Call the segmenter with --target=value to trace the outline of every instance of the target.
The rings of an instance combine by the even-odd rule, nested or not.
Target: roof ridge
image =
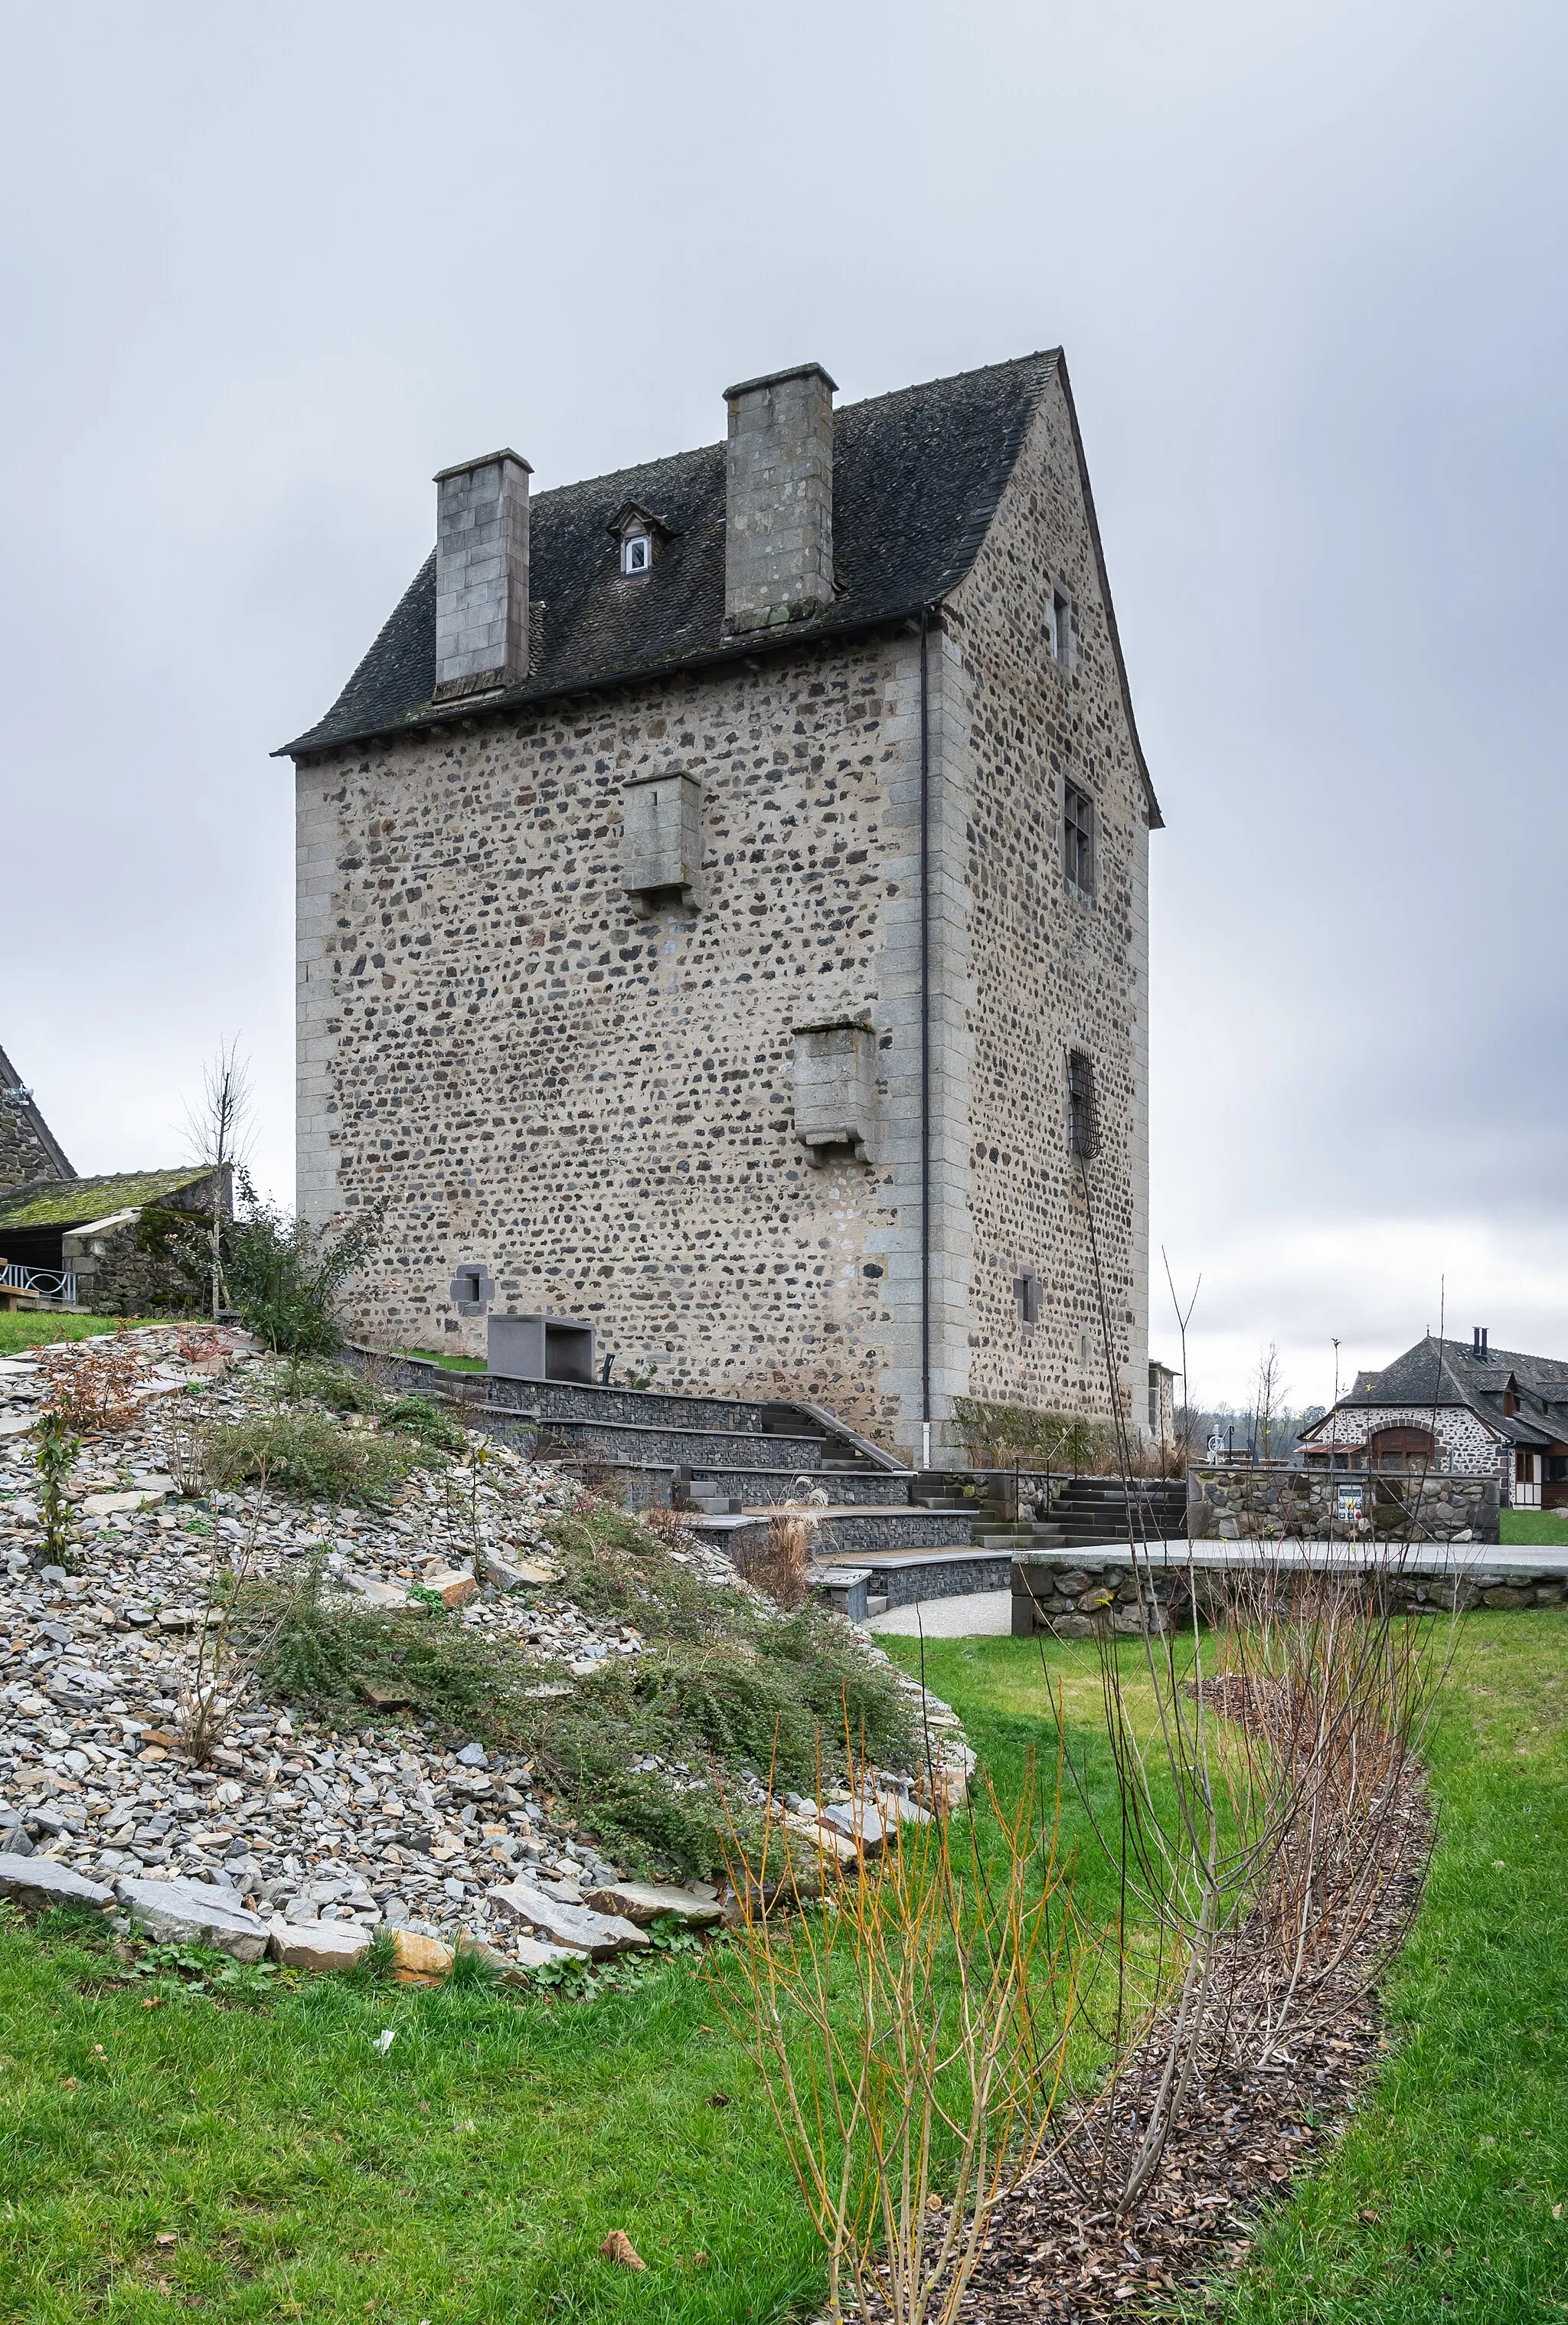
[[[1020,371],[1034,363],[1058,363],[1064,350],[1057,347],[912,383],[833,406],[835,420],[930,389],[944,387],[1010,371]],[[537,489],[530,486],[530,511],[557,495],[613,485],[623,477],[683,459],[696,459],[706,454],[723,452],[726,440],[722,437],[712,441],[652,456],[590,477],[574,478]]]
[[[834,415],[834,547],[840,587],[832,604],[777,629],[733,635],[724,626],[726,486],[723,442],[669,453],[539,489],[532,497],[530,592],[544,610],[524,678],[459,703],[436,703],[435,560],[429,551],[327,712],[273,755],[295,756],[491,712],[510,716],[565,695],[654,680],[903,620],[947,597],[970,570],[1054,379],[1066,390],[1065,357],[1056,347],[893,389],[840,405]],[[653,588],[623,594],[615,560],[605,552],[604,516],[630,496],[667,519],[672,535]],[[1074,431],[1109,625],[1115,625],[1075,418]],[[1134,725],[1133,747],[1147,784]]]

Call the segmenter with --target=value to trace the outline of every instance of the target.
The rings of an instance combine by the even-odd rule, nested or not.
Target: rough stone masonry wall
[[[1145,1424],[1148,1398],[1148,801],[1125,712],[1065,398],[1052,382],[973,570],[957,592],[953,626],[970,690],[968,875],[973,967],[973,1395],[1105,1415],[1113,1375],[1136,1427]],[[1065,1051],[1082,1048],[1093,1059],[1102,1151],[1088,1174],[1112,1338],[1107,1363],[1080,1171],[1069,1153]],[[1097,871],[1092,901],[1065,880],[1063,860],[1064,778],[1094,800]],[[1065,668],[1053,654],[1048,629],[1053,582],[1065,582],[1075,602],[1075,649]],[[1028,1269],[1039,1276],[1039,1320],[1024,1322],[1013,1284]]]
[[[78,1305],[95,1314],[109,1316],[195,1315],[204,1312],[203,1297],[167,1259],[142,1248],[140,1242],[140,1213],[97,1234],[68,1233],[63,1239],[64,1264],[77,1274]]]
[[[1029,1553],[1011,1564],[1010,1635],[1024,1637],[1045,1634],[1065,1639],[1165,1632],[1174,1621],[1189,1618],[1194,1599],[1200,1617],[1222,1621],[1239,1604],[1255,1617],[1258,1600],[1257,1574],[1213,1567],[1132,1565],[1130,1559]],[[1357,1576],[1340,1570],[1343,1580],[1359,1584],[1368,1604],[1414,1614],[1518,1609],[1539,1606],[1561,1606],[1568,1597],[1568,1562],[1562,1572],[1475,1562],[1444,1573],[1396,1561],[1365,1566]],[[1268,1578],[1269,1597],[1280,1608],[1322,1589],[1321,1579],[1310,1567],[1277,1569]]]
[[[11,1097],[5,1089],[0,1087],[0,1194],[41,1180],[57,1180],[62,1176],[52,1153],[38,1134],[30,1106]],[[0,1259],[5,1256],[0,1237]]]
[[[1490,1473],[1356,1471],[1263,1466],[1193,1467],[1188,1472],[1188,1531],[1191,1538],[1300,1540],[1394,1538],[1417,1542],[1497,1542],[1499,1537],[1499,1484],[1495,1468]],[[1348,1486],[1363,1491],[1363,1518],[1349,1525],[1339,1514],[1339,1494]]]
[[[1304,1442],[1312,1447],[1338,1446],[1365,1448],[1370,1437],[1385,1429],[1397,1427],[1431,1431],[1442,1459],[1475,1471],[1496,1469],[1499,1450],[1499,1437],[1468,1406],[1423,1405],[1355,1406],[1335,1410],[1316,1425]]]
[[[447,1290],[459,1261],[484,1260],[496,1279],[496,1307],[591,1318],[605,1349],[657,1371],[659,1387],[808,1397],[890,1443],[909,1372],[909,1283],[918,1279],[918,1222],[883,1206],[910,1173],[900,1092],[918,1086],[906,994],[886,1023],[907,968],[882,959],[889,907],[905,918],[911,800],[913,641],[773,653],[754,664],[332,755],[300,768],[300,1203],[309,1218],[387,1199],[384,1242],[356,1289],[355,1330],[383,1341],[483,1350],[484,1323],[456,1315]],[[880,1125],[868,1165],[845,1156],[812,1170],[792,1132],[791,1033],[795,1025],[863,1010],[878,1025]],[[678,765],[701,778],[705,850],[697,909],[634,918],[620,885],[621,785],[629,776]]]

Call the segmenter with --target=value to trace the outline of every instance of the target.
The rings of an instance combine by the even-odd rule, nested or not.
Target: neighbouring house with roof
[[[1498,1474],[1503,1503],[1517,1507],[1568,1507],[1568,1362],[1489,1348],[1488,1330],[1477,1327],[1471,1345],[1428,1336],[1381,1370],[1359,1374],[1352,1391],[1300,1436],[1301,1455],[1307,1464],[1371,1469],[1443,1469]]]
[[[139,1229],[146,1208],[210,1212],[217,1174],[198,1165],[78,1178],[47,1125],[34,1098],[0,1050],[0,1301],[8,1305],[72,1304],[103,1315],[142,1313],[171,1301],[184,1305],[190,1287],[161,1256],[140,1248]]]
[[[358,1329],[387,1343],[483,1351],[488,1311],[589,1327],[604,1356],[673,1390],[811,1399],[912,1459],[938,1448],[956,1395],[1105,1414],[1114,1394],[1137,1428],[1148,1413],[1148,838],[1161,818],[1137,735],[1073,395],[1057,350],[835,409],[835,383],[814,363],[726,389],[726,440],[586,482],[531,493],[530,463],[508,449],[438,475],[435,548],[329,712],[292,743],[298,807],[298,1203],[310,1221],[384,1203],[384,1236],[354,1290]]]
[[[36,1181],[69,1179],[75,1173],[37,1106],[32,1090],[24,1084],[4,1050],[0,1048],[0,1193]]]

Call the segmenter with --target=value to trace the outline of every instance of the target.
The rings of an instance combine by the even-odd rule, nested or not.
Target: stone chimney
[[[516,684],[528,673],[529,658],[530,464],[509,449],[438,473],[437,619],[436,699],[441,700]]]
[[[728,410],[726,479],[725,628],[733,632],[759,629],[809,617],[833,602],[833,397],[836,383],[815,362],[730,387],[725,393]]]

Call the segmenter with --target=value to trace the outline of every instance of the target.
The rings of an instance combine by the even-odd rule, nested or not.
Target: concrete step
[[[1012,1561],[1004,1553],[939,1545],[921,1549],[910,1548],[861,1552],[838,1562],[866,1575],[867,1612],[937,1598],[1009,1589]]]

